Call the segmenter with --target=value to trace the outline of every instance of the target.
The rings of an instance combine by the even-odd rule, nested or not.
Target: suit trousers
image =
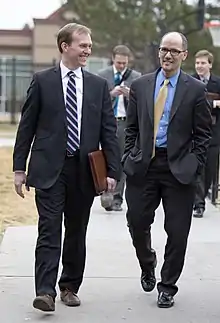
[[[201,209],[205,210],[205,198],[207,197],[209,189],[215,178],[217,174],[218,168],[217,170],[219,151],[219,147],[217,146],[210,146],[208,150],[208,152],[206,164],[201,175],[198,177],[197,181],[196,192],[195,196],[194,209]]]
[[[112,204],[116,203],[121,205],[123,202],[123,198],[125,185],[126,175],[125,176],[124,172],[121,172],[120,180],[118,182],[115,189],[112,198],[112,193],[105,194],[101,195],[101,201],[102,205],[105,205],[106,203],[106,197],[107,199],[107,206],[109,203],[109,208]],[[119,145],[120,153],[120,158],[122,158],[124,150],[125,138],[125,131],[126,120],[117,120],[117,137]],[[111,194],[110,196],[108,195]]]
[[[76,155],[75,157],[66,157],[63,168],[59,177],[55,184],[48,189],[41,190],[37,188],[35,197],[37,209],[39,214],[38,229],[38,236],[35,254],[35,281],[36,295],[50,294],[55,300],[56,294],[56,286],[61,249],[62,221],[64,214],[64,222],[65,232],[62,255],[62,263],[63,267],[61,276],[59,282],[59,286],[60,290],[67,289],[77,293],[82,282],[85,265],[86,249],[86,245],[85,240],[90,211],[93,202],[94,196],[81,193],[79,182],[80,178],[79,171],[79,159]]]
[[[126,120],[118,120],[117,123],[117,135],[120,151],[120,157],[122,158],[124,150],[125,140],[125,130]],[[122,204],[125,184],[126,175],[122,171],[120,180],[117,184],[114,193],[114,201],[120,204]]]
[[[174,296],[178,290],[176,283],[181,273],[183,268],[188,237],[190,229],[192,216],[195,188],[194,184],[185,185],[180,183],[173,175],[169,168],[167,157],[167,152],[165,148],[156,149],[156,155],[152,160],[146,175],[127,177],[126,194],[126,199],[128,207],[127,216],[128,225],[142,272],[147,272],[155,266],[156,260],[155,252],[151,246],[151,238],[150,227],[154,221],[155,211],[158,207],[161,201],[163,206],[165,217],[164,224],[164,228],[167,234],[167,241],[165,249],[164,262],[161,271],[161,281],[157,284],[158,291],[167,291]]]

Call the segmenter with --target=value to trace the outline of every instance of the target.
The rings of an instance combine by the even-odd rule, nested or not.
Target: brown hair
[[[208,59],[209,64],[213,64],[214,60],[214,57],[212,53],[207,50],[202,50],[198,51],[195,55],[195,58],[207,57]]]
[[[117,56],[115,55],[120,55],[129,57],[131,56],[131,52],[129,48],[127,46],[123,45],[118,45],[116,46],[115,46],[112,53],[113,57]]]
[[[70,23],[68,24],[67,24],[60,29],[57,36],[57,45],[59,49],[60,53],[62,53],[62,51],[61,44],[64,42],[70,45],[73,40],[73,36],[72,38],[73,33],[82,34],[87,34],[91,35],[91,30],[88,28],[86,26],[75,23]]]

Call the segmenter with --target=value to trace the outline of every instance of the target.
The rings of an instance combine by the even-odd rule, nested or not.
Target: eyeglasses
[[[161,47],[160,46],[159,51],[162,55],[166,55],[168,52],[173,56],[177,56],[181,53],[186,51],[186,50],[170,49],[169,49],[165,47]]]

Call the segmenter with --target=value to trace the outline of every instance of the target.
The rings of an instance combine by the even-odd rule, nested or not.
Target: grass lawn
[[[34,201],[34,192],[33,188],[30,192],[25,192],[25,199],[20,198],[14,191],[13,177],[12,166],[12,148],[0,148],[0,211],[0,232],[3,232],[7,226],[11,226],[26,225],[35,224],[37,219],[37,214]]]

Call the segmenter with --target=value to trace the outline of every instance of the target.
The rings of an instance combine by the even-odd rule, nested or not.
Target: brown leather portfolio
[[[98,150],[88,154],[89,158],[89,161],[91,169],[93,179],[96,192],[99,195],[103,193],[103,192],[107,190],[107,169],[105,157],[102,150]]]
[[[207,92],[206,95],[207,99],[212,100],[220,100],[220,95],[217,93]]]

